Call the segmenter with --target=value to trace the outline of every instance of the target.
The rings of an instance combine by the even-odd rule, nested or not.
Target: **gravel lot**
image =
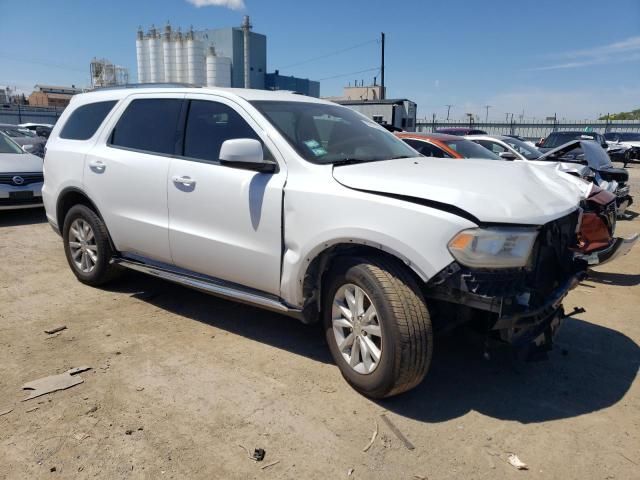
[[[332,363],[319,328],[301,325],[294,320],[215,298],[132,272],[104,291],[77,283],[66,263],[60,240],[45,222],[43,211],[0,212],[0,412],[14,410],[0,417],[0,478],[192,478],[401,479],[506,478],[621,479],[640,478],[640,382],[636,379],[640,362],[640,246],[626,257],[602,268],[569,295],[565,307],[584,306],[587,312],[567,320],[548,361],[516,364],[498,355],[486,362],[476,346],[455,338],[437,339],[433,367],[425,383],[408,394],[383,402],[372,402],[351,390]],[[24,402],[23,383],[87,364],[81,385]],[[409,451],[380,418],[383,412],[416,447]],[[264,462],[253,462],[239,445],[267,450]],[[618,233],[640,232],[640,218],[618,223]],[[516,453],[531,469],[520,472],[506,462],[509,453]],[[640,199],[640,164],[630,167],[635,195]],[[43,330],[63,324],[68,328],[55,337]],[[371,449],[363,452],[378,424],[379,433]]]

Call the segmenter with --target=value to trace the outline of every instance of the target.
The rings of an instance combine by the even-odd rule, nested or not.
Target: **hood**
[[[607,152],[603,149],[601,145],[594,141],[582,140],[574,140],[555,148],[549,150],[544,149],[545,153],[536,160],[541,161],[554,161],[565,160],[568,162],[574,162],[586,164],[592,169],[597,170],[610,167],[612,164]]]
[[[465,217],[477,223],[504,223],[534,225],[541,225],[574,211],[585,194],[566,174],[524,162],[490,162],[478,159],[459,160],[455,159],[431,159],[417,157],[412,158],[363,163],[333,167],[333,176],[340,183],[349,188],[423,203]]]
[[[7,173],[42,172],[43,168],[43,160],[37,156],[27,153],[18,154],[10,153],[0,153],[0,174]]]
[[[610,149],[621,149],[635,147],[640,147],[640,141],[627,141],[613,142],[609,141],[611,142],[607,142],[609,146]]]
[[[529,163],[545,168],[549,168],[554,169],[560,172],[569,173],[582,177],[590,176],[593,171],[586,165],[571,162],[551,161],[528,160]]]

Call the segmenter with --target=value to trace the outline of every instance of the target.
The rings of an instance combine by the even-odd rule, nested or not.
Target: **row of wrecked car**
[[[578,243],[575,254],[590,265],[602,265],[629,252],[638,239],[638,234],[625,238],[615,236],[616,220],[631,217],[626,211],[633,201],[628,183],[629,176],[626,169],[614,167],[606,151],[595,140],[573,140],[543,152],[530,143],[513,136],[479,134],[462,136],[439,133],[419,133],[397,132],[396,135],[423,155],[436,158],[479,159],[526,162],[545,169],[555,169],[560,174],[572,177],[583,193],[580,200],[581,218],[578,235]]]

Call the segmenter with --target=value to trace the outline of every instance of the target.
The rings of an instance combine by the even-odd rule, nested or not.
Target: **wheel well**
[[[58,227],[62,232],[65,218],[68,212],[73,206],[81,204],[90,208],[101,218],[102,218],[99,212],[91,200],[81,191],[73,189],[66,192],[62,195],[58,201],[56,209],[56,216]]]
[[[304,317],[309,324],[320,320],[319,314],[322,295],[322,288],[326,275],[335,265],[336,260],[343,257],[378,258],[383,257],[396,263],[403,268],[421,284],[422,280],[414,270],[408,266],[406,262],[394,255],[375,247],[351,243],[347,244],[341,243],[332,246],[324,250],[311,260],[304,276],[303,285],[304,307]]]

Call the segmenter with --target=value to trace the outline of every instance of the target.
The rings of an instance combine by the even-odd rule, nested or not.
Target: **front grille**
[[[558,286],[579,270],[583,266],[577,264],[573,257],[573,248],[577,243],[576,229],[579,221],[579,211],[574,211],[573,213],[546,224],[542,227],[538,236],[532,259],[532,263],[527,280],[527,286],[533,291],[532,304],[540,302]]]
[[[33,205],[37,205],[42,203],[42,198],[38,196],[39,197],[35,197],[27,199],[18,199],[0,198],[0,207],[14,206]]]
[[[42,173],[2,173],[0,176],[0,184],[16,186],[22,186],[37,183],[43,182],[44,178]],[[22,183],[19,182],[19,178],[23,179]],[[19,177],[17,183],[16,181],[17,177]]]

